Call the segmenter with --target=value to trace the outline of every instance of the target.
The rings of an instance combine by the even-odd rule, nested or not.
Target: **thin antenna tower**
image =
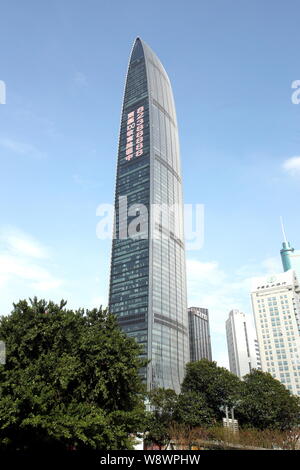
[[[284,241],[287,245],[288,243],[285,230],[282,216],[280,216],[281,226],[284,239]]]

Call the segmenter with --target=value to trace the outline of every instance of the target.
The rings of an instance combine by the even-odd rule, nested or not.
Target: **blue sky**
[[[209,307],[214,357],[222,366],[228,363],[224,323],[230,308],[240,308],[251,315],[249,289],[251,277],[281,270],[279,252],[282,240],[278,216],[283,215],[289,240],[299,249],[300,243],[299,197],[300,190],[300,106],[292,103],[292,82],[300,79],[299,42],[299,2],[226,0],[151,1],[55,0],[51,2],[9,0],[1,3],[1,45],[0,80],[5,81],[7,90],[6,105],[0,105],[0,211],[0,313],[8,314],[13,301],[35,295],[56,300],[66,298],[72,307],[90,307],[107,301],[110,242],[96,239],[96,209],[99,204],[113,202],[120,111],[127,63],[134,37],[140,35],[161,58],[172,82],[179,124],[185,203],[205,204],[205,241],[202,250],[188,252],[188,305]]]

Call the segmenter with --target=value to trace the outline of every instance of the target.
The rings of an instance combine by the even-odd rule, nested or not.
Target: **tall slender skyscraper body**
[[[184,375],[185,365],[189,360],[188,327],[186,297],[186,277],[183,220],[183,208],[177,123],[173,95],[169,79],[160,61],[150,48],[138,37],[134,44],[129,63],[122,111],[118,155],[115,200],[115,227],[112,249],[109,302],[109,311],[117,315],[119,324],[127,334],[134,337],[144,347],[144,357],[150,360],[149,365],[141,372],[149,390],[156,387],[171,388],[179,392]]]
[[[198,361],[202,359],[207,359],[212,361],[211,339],[210,335],[209,320],[209,314],[208,309],[199,307],[189,307],[188,310],[189,332],[190,356],[190,361]]]
[[[260,357],[258,343],[254,333],[254,330],[247,320],[246,315],[237,309],[229,311],[229,316],[226,322],[226,331],[230,371],[241,378],[252,371],[252,369],[261,369]]]

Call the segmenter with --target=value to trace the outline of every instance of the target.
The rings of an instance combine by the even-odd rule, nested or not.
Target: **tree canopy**
[[[254,370],[251,374],[246,375],[242,383],[240,404],[237,409],[238,417],[241,423],[250,426],[260,429],[272,428],[284,430],[292,428],[300,423],[300,399],[292,394],[284,385],[277,380],[273,378],[271,374],[262,372],[258,370]]]
[[[263,429],[270,428],[287,430],[300,424],[300,400],[269,374],[254,370],[241,381],[238,377],[215,363],[205,359],[187,364],[181,395],[177,395],[173,390],[157,389],[148,394],[151,412],[145,413],[145,389],[138,371],[147,364],[140,358],[142,351],[134,339],[128,337],[119,328],[114,316],[101,309],[85,310],[81,309],[74,311],[66,308],[65,300],[58,304],[35,298],[28,302],[24,299],[15,304],[11,315],[0,318],[0,339],[6,344],[6,364],[0,364],[0,449],[63,449],[67,448],[113,450],[129,449],[132,444],[131,434],[148,430],[148,439],[162,445],[168,442],[171,423],[179,423],[189,428],[210,426],[220,420],[225,415],[221,408],[235,406],[235,414],[241,425]]]
[[[149,392],[148,395],[150,410],[147,415],[146,431],[147,431],[146,441],[154,442],[160,446],[164,446],[170,438],[169,431],[170,426],[174,419],[174,412],[177,402],[177,395],[173,389],[156,388]]]
[[[202,360],[188,363],[186,369],[186,374],[182,386],[182,392],[196,392],[203,396],[207,405],[213,412],[215,418],[220,418],[223,414],[220,408],[226,406],[234,406],[239,398],[241,383],[240,379],[235,375],[222,367],[218,367],[216,363],[203,358]]]
[[[269,428],[283,430],[290,429],[300,424],[300,399],[290,393],[287,388],[270,374],[257,370],[253,370],[241,380],[225,368],[218,367],[216,363],[205,359],[187,364],[186,375],[182,385],[182,392],[187,393],[196,393],[204,398],[207,408],[206,415],[210,418],[209,410],[211,410],[214,418],[220,420],[224,415],[224,406],[235,407],[235,415],[240,425],[262,429]],[[186,413],[188,406],[182,412]],[[202,412],[206,411],[203,405]]]
[[[190,391],[182,393],[178,396],[176,406],[174,412],[174,420],[178,423],[183,424],[189,427],[204,427],[209,426],[215,423],[214,415],[213,411],[209,407],[203,394],[201,394],[195,391]]]
[[[154,442],[163,447],[170,439],[170,433],[171,427],[174,423],[181,424],[190,428],[198,426],[204,427],[214,424],[214,419],[213,412],[208,406],[204,396],[196,392],[185,392],[177,395],[174,390],[159,388],[153,390],[148,394],[149,398],[149,403],[151,410],[148,414],[147,429],[147,440]]]
[[[62,301],[59,305],[34,298],[28,302],[24,300],[17,303],[9,316],[2,317],[0,321],[0,339],[6,342],[6,365],[0,365],[0,448],[19,449],[43,448],[45,446],[64,448],[74,446],[79,449],[122,449],[129,448],[131,444],[129,434],[138,431],[144,419],[144,387],[138,374],[139,368],[145,365],[139,358],[141,351],[136,342],[124,334],[117,325],[115,317],[100,309],[72,311],[66,308],[66,302]]]

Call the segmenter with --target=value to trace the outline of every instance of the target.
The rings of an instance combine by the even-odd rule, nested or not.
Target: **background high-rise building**
[[[241,378],[245,375],[251,372],[252,369],[261,369],[259,350],[253,327],[249,323],[246,317],[246,315],[237,309],[235,309],[230,311],[228,319],[226,321],[226,331],[230,370],[232,372]]]
[[[211,361],[212,360],[211,341],[209,325],[209,314],[208,309],[204,308],[194,307],[190,307],[188,310],[189,332],[190,352],[190,361],[197,361],[205,358]]]
[[[149,390],[155,387],[171,388],[179,392],[185,371],[185,365],[189,360],[188,327],[186,297],[186,276],[183,219],[182,185],[180,163],[177,121],[172,91],[170,81],[160,61],[150,48],[139,37],[134,44],[128,68],[122,112],[118,156],[115,199],[116,216],[115,221],[115,234],[112,246],[109,304],[110,311],[117,315],[119,324],[127,334],[134,337],[144,347],[144,357],[150,360],[149,365],[141,372]],[[127,208],[120,201],[120,197],[127,198],[128,212],[131,216],[129,222],[134,221],[132,216],[141,216],[141,231],[132,237],[127,237]],[[147,214],[140,214],[139,206],[133,204],[143,205],[147,210]],[[157,210],[157,205],[161,205],[161,209]]]
[[[259,278],[255,279],[251,295],[257,333],[261,357],[262,370],[270,373],[277,379],[283,383],[292,393],[300,395],[300,291],[299,282],[293,270],[292,270],[272,276]]]

